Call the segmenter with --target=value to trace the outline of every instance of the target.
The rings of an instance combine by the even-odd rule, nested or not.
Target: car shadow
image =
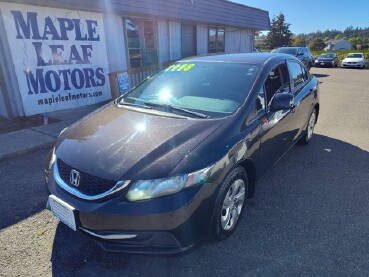
[[[314,76],[318,78],[323,78],[328,77],[331,75],[325,74],[323,74],[313,73]]]
[[[104,252],[88,238],[59,223],[55,235],[51,259],[53,276],[67,276],[71,275],[86,276],[138,276],[142,275],[163,276],[237,275],[251,273],[258,275],[282,275],[282,271],[294,275],[304,272],[308,275],[350,272],[350,261],[361,270],[360,274],[368,273],[367,263],[369,242],[366,238],[369,227],[368,217],[369,205],[369,172],[367,166],[369,162],[369,152],[343,141],[321,135],[315,135],[309,146],[294,146],[264,177],[259,183],[254,198],[249,201],[238,227],[229,239],[215,243],[208,239],[192,252],[179,256],[143,256]]]
[[[47,154],[48,150],[43,150],[38,152],[24,155],[20,157],[1,161],[0,172],[1,179],[0,208],[1,213],[0,218],[0,230],[25,219],[45,209],[47,194],[43,179],[43,172],[46,154]]]

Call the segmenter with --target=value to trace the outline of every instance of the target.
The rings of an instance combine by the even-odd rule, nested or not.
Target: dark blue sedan
[[[317,67],[337,67],[338,65],[338,58],[336,54],[334,53],[324,53],[320,55],[315,59],[314,66]]]
[[[147,79],[127,93],[64,130],[60,135],[54,148],[50,153],[45,171],[45,180],[49,195],[47,206],[53,214],[72,229],[93,238],[104,250],[142,253],[176,253],[190,249],[210,234],[217,240],[225,239],[233,233],[245,209],[247,199],[253,197],[258,180],[296,143],[306,144],[311,141],[320,110],[317,80],[295,56],[275,53],[250,53],[246,54],[226,54],[202,56],[181,60]]]

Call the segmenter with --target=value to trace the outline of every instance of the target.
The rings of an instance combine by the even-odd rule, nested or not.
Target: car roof
[[[275,49],[280,49],[287,48],[292,49],[305,48],[309,48],[306,46],[281,46],[283,47],[278,47]]]
[[[257,52],[259,53],[230,53],[214,54],[210,54],[187,58],[180,60],[183,61],[191,61],[224,62],[246,63],[257,64],[262,64],[270,60],[278,60],[289,59],[293,58],[289,55],[279,53],[261,52],[263,53]]]
[[[281,47],[277,47],[277,49],[286,48],[294,49],[295,48],[301,48],[301,46],[285,46]]]

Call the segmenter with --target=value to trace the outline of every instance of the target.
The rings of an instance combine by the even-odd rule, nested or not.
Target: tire
[[[213,236],[216,241],[222,240],[230,236],[234,231],[243,213],[248,191],[248,180],[246,171],[242,167],[238,166],[230,171],[222,183],[215,203],[213,218],[212,230]]]
[[[313,133],[317,118],[317,112],[315,108],[314,108],[309,118],[309,120],[303,136],[297,143],[301,145],[305,145],[309,143],[311,140],[313,136]]]

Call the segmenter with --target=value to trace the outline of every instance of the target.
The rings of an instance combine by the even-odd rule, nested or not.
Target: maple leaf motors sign
[[[7,37],[22,99],[25,115],[30,115],[96,103],[111,98],[107,74],[108,68],[105,40],[103,29],[103,21],[102,14],[61,9],[4,3],[0,3],[0,7],[5,26]]]

